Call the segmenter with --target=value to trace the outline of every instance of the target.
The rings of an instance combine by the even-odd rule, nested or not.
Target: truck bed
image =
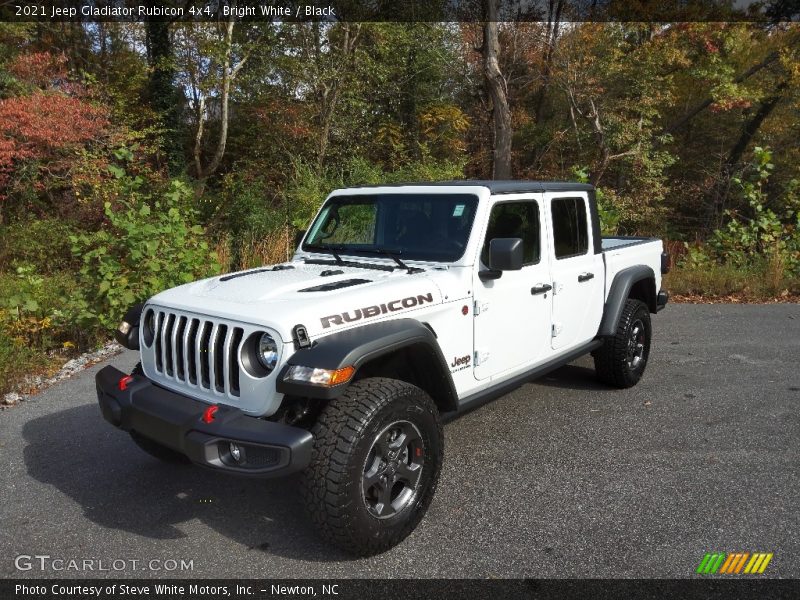
[[[611,284],[616,274],[627,268],[641,265],[645,265],[651,268],[655,277],[655,290],[656,294],[661,288],[662,266],[661,256],[663,249],[663,243],[659,238],[643,237],[610,236],[601,238],[602,253],[606,269],[605,276],[605,295],[607,299]]]
[[[661,241],[657,238],[647,237],[621,236],[605,236],[601,238],[601,247],[604,252],[610,250],[630,246],[642,244],[655,241]]]

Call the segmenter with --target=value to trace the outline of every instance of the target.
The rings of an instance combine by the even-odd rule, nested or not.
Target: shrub
[[[72,223],[53,218],[43,218],[45,219],[20,221],[0,229],[0,270],[6,270],[21,265],[32,265],[39,273],[53,273],[74,266],[76,262],[71,252],[70,236],[78,232],[77,226]]]
[[[29,374],[45,367],[49,361],[45,355],[30,347],[10,337],[0,327],[0,396],[12,390],[17,382]]]
[[[738,187],[746,207],[746,211],[725,211],[729,220],[725,227],[714,231],[709,241],[709,246],[717,260],[740,268],[767,263],[772,279],[783,277],[784,273],[790,275],[800,275],[800,204],[793,193],[795,181],[787,191],[782,214],[768,207],[769,200],[765,189],[774,166],[771,162],[771,151],[758,147],[754,151],[754,160],[751,166],[754,175],[750,180],[734,177],[733,181]]]
[[[248,265],[259,256],[268,255],[281,255],[280,261],[285,260],[285,245],[287,217],[283,200],[275,198],[275,193],[270,183],[262,177],[233,173],[224,177],[218,203],[213,219],[215,232],[224,231],[224,235],[216,234],[218,254],[224,267],[235,269],[242,265]],[[281,240],[281,249],[273,249],[270,244],[277,239]]]
[[[73,275],[69,272],[41,275],[30,265],[18,266],[15,273],[0,273],[0,333],[13,340],[16,346],[45,351],[67,347],[83,347],[91,340],[75,323],[69,320],[64,310],[79,292],[78,285]]]
[[[196,213],[186,207],[192,192],[188,185],[179,180],[172,180],[166,190],[159,195],[140,193],[140,184],[123,173],[116,172],[123,186],[129,190],[128,198],[114,206],[109,202],[105,202],[105,214],[109,222],[107,227],[95,233],[83,234],[71,237],[73,253],[82,260],[79,276],[83,292],[72,304],[73,319],[86,326],[113,329],[130,306],[164,289],[217,273],[220,269],[217,259],[204,238],[204,228],[193,223]]]

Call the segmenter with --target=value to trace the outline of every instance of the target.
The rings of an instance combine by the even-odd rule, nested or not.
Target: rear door
[[[596,335],[602,314],[603,302],[604,269],[602,253],[595,253],[587,194],[577,193],[549,193],[545,195],[546,212],[551,233],[549,243],[550,271],[553,288],[551,345],[553,349],[567,349],[589,341]]]
[[[536,362],[551,352],[547,342],[550,330],[551,304],[548,293],[532,294],[532,287],[548,285],[550,277],[543,232],[543,216],[540,199],[499,200],[492,205],[483,243],[480,260],[474,274],[475,306],[474,324],[475,350],[473,357],[475,379],[482,380]],[[483,281],[478,275],[479,271],[488,268],[489,241],[494,238],[521,238],[523,242],[524,265],[520,271],[504,271],[499,279]]]

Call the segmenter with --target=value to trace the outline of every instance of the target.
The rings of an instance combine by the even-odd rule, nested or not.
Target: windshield
[[[468,194],[397,194],[338,196],[330,199],[312,225],[302,250],[322,250],[353,254],[393,255],[412,260],[451,262],[458,260],[464,253],[469,237],[477,205],[477,197]]]

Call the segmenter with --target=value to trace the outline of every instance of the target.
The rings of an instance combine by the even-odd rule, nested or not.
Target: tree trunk
[[[497,0],[485,0],[486,16],[487,20],[484,25],[483,54],[483,60],[484,74],[493,106],[494,138],[492,179],[511,179],[512,175],[511,161],[512,157],[512,138],[513,134],[510,111],[507,94],[507,86],[499,65],[499,41],[497,17]]]
[[[169,23],[149,20],[146,23],[146,43],[150,74],[147,88],[148,102],[159,117],[164,130],[161,145],[170,174],[180,173],[185,167],[180,115],[182,103],[175,82],[175,70],[173,62],[172,42],[170,38]]]
[[[730,182],[745,151],[765,120],[773,111],[783,97],[783,93],[789,83],[784,79],[775,89],[775,93],[762,101],[758,109],[749,120],[744,123],[740,134],[723,165],[720,176],[714,187],[712,211],[710,218],[713,227],[720,227],[727,202],[730,188]]]
[[[552,65],[560,26],[560,16],[562,8],[562,0],[550,0],[549,4],[548,13],[546,43],[544,63],[542,73],[542,82],[535,99],[534,116],[534,123],[539,124],[541,120],[546,98],[551,82]]]
[[[350,65],[351,57],[355,49],[361,27],[359,23],[352,32],[350,23],[342,23],[343,31],[343,38],[340,50],[340,68],[338,74],[329,86],[324,85],[320,95],[321,99],[320,122],[320,136],[318,141],[317,162],[317,172],[322,173],[329,143],[330,133],[342,82]],[[319,23],[315,23],[315,32],[317,48],[319,48]]]
[[[665,128],[664,133],[669,134],[673,133],[713,103],[713,98],[710,97],[697,104],[683,116]],[[736,77],[733,81],[735,83],[741,83],[753,75],[777,60],[779,57],[778,51],[771,53],[762,61]]]
[[[207,166],[202,165],[202,141],[204,130],[204,115],[205,101],[201,99],[198,117],[198,127],[195,139],[194,155],[196,173],[199,180],[198,195],[202,195],[206,179],[217,171],[220,165],[226,149],[229,121],[229,106],[231,87],[241,69],[247,61],[253,50],[259,43],[261,38],[255,40],[236,65],[232,64],[233,56],[233,37],[235,18],[232,14],[226,26],[224,42],[224,57],[222,66],[222,77],[220,93],[220,130],[215,151]]]

